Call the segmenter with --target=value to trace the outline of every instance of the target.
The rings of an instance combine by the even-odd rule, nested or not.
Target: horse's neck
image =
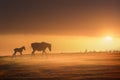
[[[24,50],[26,48],[23,47],[20,49]]]

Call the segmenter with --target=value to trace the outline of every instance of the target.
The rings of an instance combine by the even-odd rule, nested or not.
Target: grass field
[[[20,56],[18,55],[14,57],[10,56],[1,56],[0,59],[0,80],[120,80],[120,54],[104,53],[87,53],[89,54],[82,53],[84,54],[76,53],[69,53],[55,54],[42,55],[38,53],[34,56],[28,55],[24,55]]]

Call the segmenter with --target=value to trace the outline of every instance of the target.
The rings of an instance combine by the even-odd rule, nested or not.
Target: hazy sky
[[[28,48],[26,53],[31,53],[32,48],[31,50],[30,44],[33,42],[39,42],[43,41],[48,42],[52,44],[52,51],[60,52],[69,51],[84,51],[85,49],[92,50],[101,50],[120,49],[120,45],[119,47],[120,41],[120,11],[120,0],[0,0],[0,50],[0,54],[6,51],[6,53],[11,54],[13,53],[13,49],[16,47],[20,47],[24,45]],[[112,41],[102,39],[106,36],[112,36]]]
[[[116,35],[120,35],[119,20],[120,11],[119,13],[120,7],[120,1],[118,0],[0,0],[0,34],[35,34],[60,35],[64,35],[91,36],[96,36],[101,35],[105,33],[115,33]]]

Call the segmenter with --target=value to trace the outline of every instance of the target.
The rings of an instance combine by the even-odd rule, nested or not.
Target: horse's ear
[[[26,49],[25,46],[23,46],[24,50]]]

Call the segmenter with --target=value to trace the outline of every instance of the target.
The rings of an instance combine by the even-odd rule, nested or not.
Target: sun
[[[105,41],[112,41],[112,37],[110,36],[106,36],[105,39]]]

